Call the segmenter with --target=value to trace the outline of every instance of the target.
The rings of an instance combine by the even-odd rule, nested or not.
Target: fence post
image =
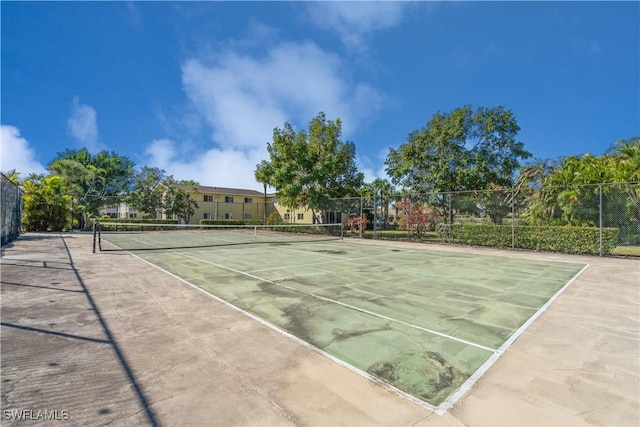
[[[513,187],[512,186],[511,193],[511,210],[512,238],[512,250],[516,249],[515,248],[515,192]]]
[[[362,221],[363,211],[363,196],[361,196],[360,199],[360,221]],[[361,222],[358,228],[359,228],[359,237],[362,238],[362,226]]]
[[[603,183],[599,184],[599,256],[603,257],[603,189],[602,184]]]
[[[447,220],[449,224],[448,229],[448,243],[452,245],[452,230],[453,222],[452,201],[451,203],[452,194],[450,190],[447,194],[448,204]]]
[[[373,198],[373,213],[374,211],[373,220],[373,240],[376,240],[376,229],[377,217],[377,213],[376,196],[374,191]]]
[[[411,199],[408,199],[407,216],[407,237],[408,241],[411,241],[411,236],[410,232],[411,228],[411,207],[412,209],[411,203],[412,203]]]

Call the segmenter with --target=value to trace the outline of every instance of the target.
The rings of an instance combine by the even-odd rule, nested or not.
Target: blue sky
[[[304,129],[320,110],[330,119],[342,118],[344,140],[356,143],[358,165],[368,181],[385,176],[384,163],[389,148],[403,144],[411,131],[422,128],[435,113],[467,105],[491,107],[502,105],[513,112],[521,128],[518,138],[538,160],[583,153],[602,154],[614,141],[640,135],[640,2],[99,2],[1,2],[1,7],[1,171],[16,169],[25,177],[32,172],[42,172],[58,151],[86,147],[93,153],[106,149],[128,157],[139,166],[158,166],[179,179],[193,179],[204,185],[262,189],[252,176],[256,164],[267,156],[266,147],[274,129],[289,121],[297,130]]]

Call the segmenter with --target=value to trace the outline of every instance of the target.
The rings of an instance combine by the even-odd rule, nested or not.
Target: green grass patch
[[[617,246],[612,252],[613,255],[620,256],[635,256],[640,257],[640,246]]]

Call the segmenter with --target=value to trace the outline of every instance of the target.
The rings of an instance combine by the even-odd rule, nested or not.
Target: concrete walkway
[[[158,425],[175,426],[254,425],[443,426],[472,425],[639,425],[640,315],[640,261],[430,246],[435,249],[554,259],[590,263],[588,270],[543,314],[453,408],[441,416],[404,399],[203,293],[126,253],[92,254],[90,234],[28,233],[3,249],[1,277],[1,425]],[[362,242],[362,244],[402,245],[398,243]]]

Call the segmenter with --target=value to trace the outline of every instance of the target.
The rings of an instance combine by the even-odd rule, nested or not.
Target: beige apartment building
[[[196,198],[198,205],[195,213],[189,222],[197,225],[202,219],[218,220],[263,222],[265,218],[277,211],[285,223],[291,223],[310,224],[314,223],[313,211],[305,208],[293,210],[280,205],[277,200],[276,194],[267,192],[266,199],[264,193],[253,190],[220,187],[198,186]]]
[[[278,203],[276,194],[267,192],[266,199],[264,193],[254,190],[208,186],[198,186],[195,198],[198,206],[189,220],[189,224],[200,224],[200,220],[206,220],[263,223],[265,218],[277,211],[285,223],[308,224],[319,222],[318,217],[314,220],[314,212],[306,208],[290,209]],[[123,220],[141,218],[143,216],[125,203],[110,205],[104,207],[100,214]],[[157,218],[172,219],[162,212],[158,212]]]
[[[253,190],[206,186],[198,186],[196,196],[196,201],[198,205],[194,214],[190,219],[189,223],[198,224],[202,220],[261,222],[274,211],[273,207],[275,195],[271,194],[267,194],[266,200],[264,193]]]

